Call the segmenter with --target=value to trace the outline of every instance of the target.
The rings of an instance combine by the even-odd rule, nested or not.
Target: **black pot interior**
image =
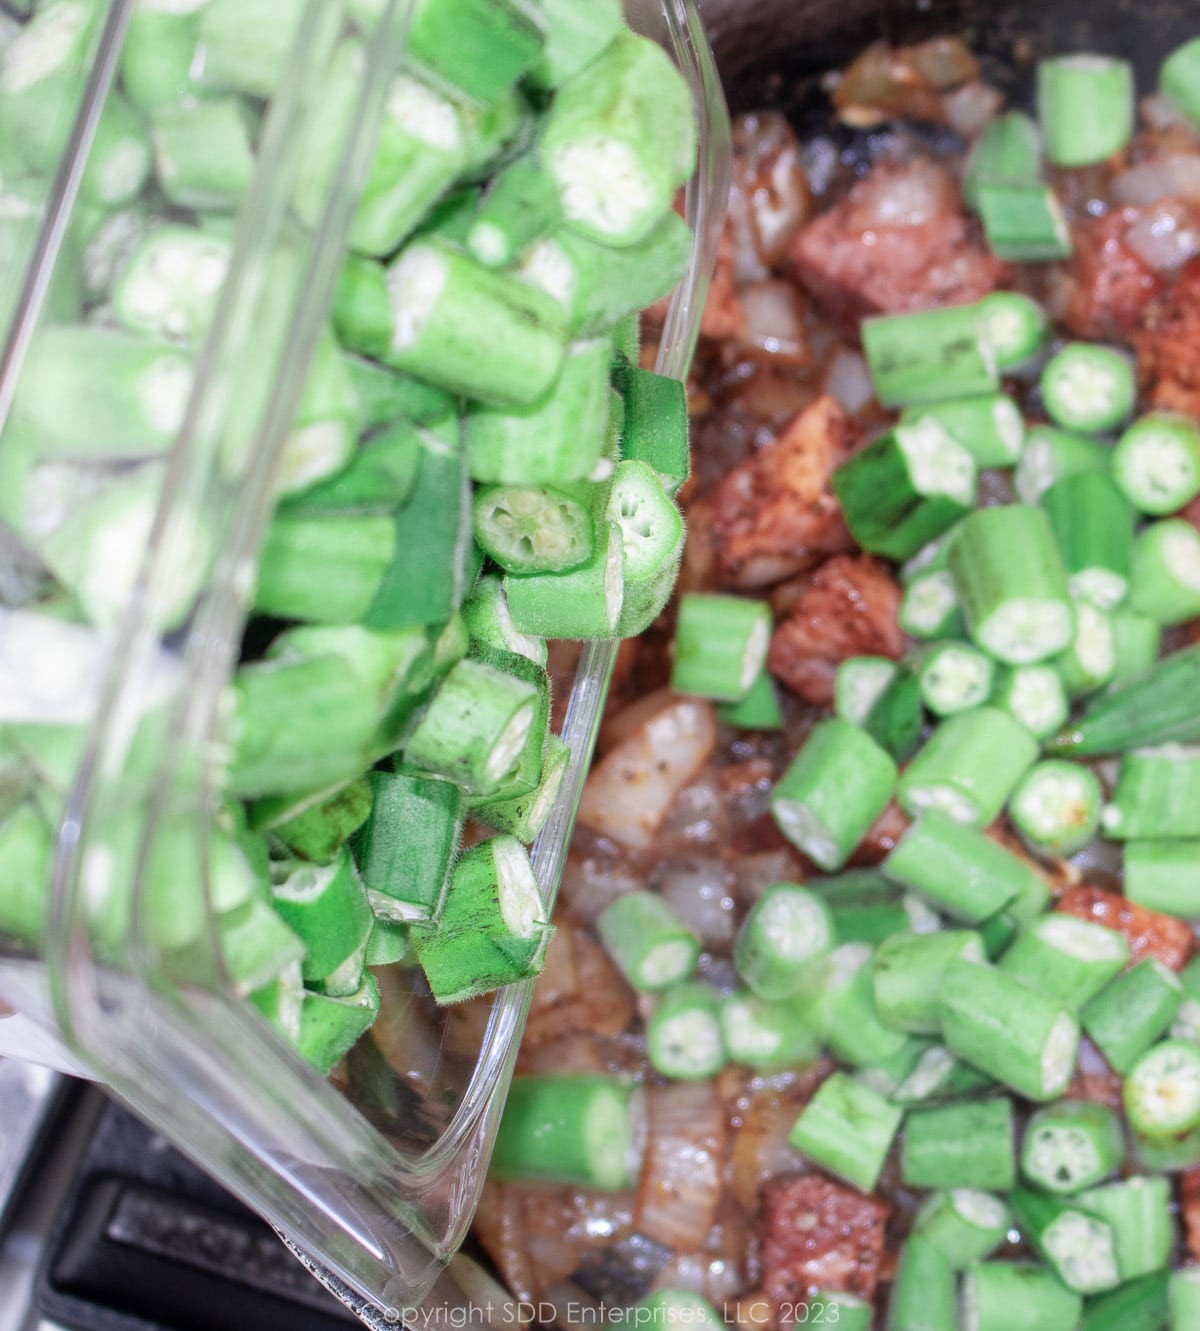
[[[900,46],[939,34],[960,34],[983,63],[986,78],[1002,89],[1014,105],[1030,104],[1034,63],[1043,56],[1088,51],[1125,57],[1134,63],[1139,92],[1154,89],[1161,60],[1183,41],[1200,34],[1200,3],[1192,0],[1035,0],[1024,3],[990,3],[986,0],[699,0],[733,114],[768,107],[780,108],[801,126],[814,120],[828,122],[828,102],[817,83],[822,74],[846,64],[868,44],[881,39]]]

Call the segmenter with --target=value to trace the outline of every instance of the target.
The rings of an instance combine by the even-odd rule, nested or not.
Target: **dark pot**
[[[869,42],[882,39],[900,45],[938,34],[960,34],[984,63],[986,75],[1017,102],[1029,101],[1034,61],[1043,56],[1088,50],[1132,59],[1141,91],[1154,88],[1160,63],[1174,48],[1200,31],[1200,6],[1190,0],[1075,0],[1034,0],[1028,3],[980,0],[698,0],[717,58],[732,113],[773,105],[802,121],[812,114],[824,114],[828,105],[816,85],[821,74],[848,63]]]

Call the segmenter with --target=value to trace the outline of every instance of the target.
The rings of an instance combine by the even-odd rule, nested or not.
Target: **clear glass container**
[[[47,678],[47,691],[75,688],[86,744],[45,743],[62,800],[50,862],[50,914],[39,951],[0,948],[0,995],[19,1015],[0,1021],[0,1049],[36,1057],[93,1075],[270,1222],[364,1318],[388,1323],[424,1298],[465,1235],[482,1184],[532,985],[510,986],[486,1004],[438,1011],[405,969],[388,968],[371,1059],[350,1059],[336,1083],[321,1079],[234,990],[217,945],[213,861],[226,689],[238,656],[259,545],[275,501],[274,480],[328,310],[356,200],[367,171],[388,85],[402,58],[410,0],[386,2],[370,40],[357,103],[338,147],[336,179],[312,225],[299,227],[287,207],[306,144],[326,115],[321,72],[344,21],[342,4],[309,0],[286,52],[282,75],[259,109],[253,172],[221,231],[230,257],[181,413],[161,458],[142,465],[121,550],[91,549],[100,625],[70,679]],[[90,190],[89,155],[114,89],[134,0],[78,0],[78,25],[59,40],[70,50],[46,132],[60,154],[54,179],[30,177],[14,195],[2,170],[14,144],[0,142],[0,202],[23,210],[0,256],[0,426],[4,426],[39,332],[54,323],[64,273],[78,262]],[[687,374],[719,236],[728,183],[728,122],[715,68],[691,0],[629,0],[630,25],[664,44],[692,87],[700,133],[700,164],[685,201],[695,240],[687,275],[671,299],[657,368],[677,378]],[[573,755],[563,792],[532,854],[541,890],[552,904],[615,656],[615,644],[592,644],[582,653],[561,732]],[[90,499],[84,467],[38,478],[64,513]],[[38,571],[13,547],[0,599],[17,606],[37,585]],[[157,898],[147,866],[169,853],[174,875],[169,904]],[[0,609],[0,659],[19,639]],[[151,11],[186,12],[189,0],[152,0]],[[0,50],[12,33],[0,18]]]

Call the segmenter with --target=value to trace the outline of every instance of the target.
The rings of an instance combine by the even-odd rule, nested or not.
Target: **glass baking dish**
[[[389,83],[404,50],[409,0],[386,2],[369,46],[359,97],[337,154],[337,176],[318,219],[298,229],[286,207],[307,137],[322,128],[322,63],[341,27],[343,6],[309,0],[286,57],[286,71],[263,111],[255,169],[228,227],[232,254],[184,411],[144,506],[145,535],[88,669],[77,681],[86,746],[60,759],[64,808],[53,855],[49,916],[40,953],[0,950],[0,995],[20,1016],[0,1022],[0,1054],[9,1025],[25,1054],[87,1070],[270,1222],[369,1316],[391,1321],[424,1297],[463,1238],[478,1195],[531,992],[529,983],[508,988],[486,1004],[436,1011],[402,968],[388,968],[379,1023],[390,1057],[342,1068],[336,1085],[317,1076],[233,990],[217,948],[211,860],[223,699],[239,650],[259,545],[274,501],[272,481],[322,329]],[[61,148],[56,175],[25,190],[28,223],[0,273],[0,425],[5,421],[39,323],[52,318],[57,276],[69,262],[91,148],[119,66],[134,0],[78,0],[99,13],[90,41],[80,43],[48,132]],[[690,362],[722,222],[728,175],[728,120],[710,52],[691,0],[629,0],[629,24],[663,44],[693,89],[701,148],[697,173],[686,189],[686,215],[695,236],[688,271],[670,302],[658,363],[660,372],[682,379]],[[573,756],[563,791],[532,855],[546,904],[553,900],[615,655],[612,643],[587,645],[574,673],[561,733]],[[177,873],[168,923],[147,885],[146,865],[168,844]],[[34,576],[13,547],[11,577]],[[31,1049],[30,1030],[42,1032],[44,1048]],[[181,946],[162,945],[177,925]]]

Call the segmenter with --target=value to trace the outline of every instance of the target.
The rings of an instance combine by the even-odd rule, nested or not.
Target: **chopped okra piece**
[[[613,345],[607,337],[571,344],[561,374],[543,397],[530,406],[515,410],[473,404],[464,417],[463,426],[469,473],[476,482],[528,486],[557,485],[594,479],[605,461],[610,419],[609,371]]]
[[[943,969],[956,957],[984,961],[984,947],[978,934],[963,930],[939,930],[927,934],[896,933],[881,941],[876,950],[873,963],[873,989],[875,1010],[884,1025],[897,1030],[920,1034],[939,1034],[940,1028],[937,1000]]]
[[[899,407],[941,401],[949,397],[966,397],[998,391],[999,382],[992,350],[984,339],[977,306],[964,305],[906,314],[869,318],[861,324],[861,336],[877,397],[882,405]]]
[[[131,12],[121,54],[120,74],[122,86],[131,104],[150,117],[160,109],[177,106],[201,94],[196,78],[197,16],[208,0],[183,0],[167,9],[136,4]]]
[[[743,698],[764,668],[774,620],[766,603],[733,596],[693,593],[683,596],[678,605],[671,687],[677,692],[712,698],[718,701],[734,702]]]
[[[1037,126],[1029,116],[1019,111],[1010,111],[991,117],[967,157],[964,169],[963,192],[965,201],[972,210],[978,210],[980,186],[984,183],[1032,183],[1039,180],[1041,172],[1041,137]]]
[[[882,1024],[875,1006],[873,983],[873,947],[860,943],[845,943],[813,964],[805,980],[805,993],[811,1000],[819,1033],[830,1052],[843,1062],[859,1068],[881,1065],[900,1055],[909,1043],[906,1035]]]
[[[1054,664],[1062,678],[1069,697],[1074,699],[1094,692],[1112,679],[1116,668],[1116,651],[1110,616],[1087,600],[1073,600],[1075,635],[1069,648],[1055,659]]]
[[[1140,512],[1160,516],[1176,512],[1200,494],[1200,430],[1189,416],[1157,412],[1140,417],[1122,435],[1112,456],[1113,479],[1130,504]]]
[[[1185,918],[1200,916],[1200,878],[1195,869],[1200,862],[1200,843],[1183,839],[1142,839],[1126,841],[1123,860],[1125,895],[1132,901],[1151,910]]]
[[[472,818],[498,831],[509,833],[523,843],[530,844],[538,837],[554,809],[567,776],[571,755],[570,748],[556,736],[548,735],[541,759],[541,778],[537,785],[526,793],[506,794],[502,792],[494,797],[471,799],[468,804]]]
[[[971,508],[976,490],[976,466],[972,455],[932,417],[927,416],[912,424],[901,424],[841,465],[833,474],[833,485],[852,535],[862,548],[898,560],[907,559],[956,524]]]
[[[378,1014],[380,999],[378,987],[374,978],[369,972],[364,975],[360,988],[347,998],[308,992],[303,994],[296,1045],[298,1052],[323,1076],[327,1075],[373,1023]]]
[[[117,319],[134,333],[191,346],[198,346],[206,333],[229,265],[230,245],[222,239],[202,230],[178,225],[164,225],[151,229],[135,248],[123,268],[112,295],[113,312]]]
[[[839,664],[835,682],[835,715],[855,725],[863,726],[873,708],[897,673],[897,664],[887,657],[851,657]]]
[[[262,990],[304,959],[307,949],[304,940],[285,924],[277,910],[269,903],[257,898],[245,905],[222,915],[218,922],[220,950],[228,975],[238,993],[243,996]]]
[[[618,463],[614,471],[607,512],[608,519],[619,529],[622,554],[623,597],[618,625],[620,636],[633,636],[644,631],[665,607],[673,590],[683,547],[684,525],[678,509],[666,493],[653,467],[641,461],[625,460]]]
[[[172,445],[183,422],[194,379],[193,360],[183,352],[150,339],[102,327],[86,325],[65,325],[42,328],[31,341],[15,395],[9,429],[17,429],[32,441],[38,457],[105,461],[132,460],[164,453]]]
[[[1088,767],[1059,760],[1047,760],[1032,767],[1022,779],[1009,802],[1009,813],[1015,827],[1027,844],[1038,853],[1066,857],[1082,849],[1093,839],[1099,828],[1103,796],[1099,780]]]
[[[1134,749],[1170,743],[1184,744],[1200,738],[1200,718],[1195,707],[1193,690],[1200,672],[1200,646],[1191,646],[1165,656],[1131,681],[1100,696],[1088,705],[1078,719],[1051,742],[1052,751],[1079,756],[1119,753]]]
[[[411,765],[457,782],[467,793],[485,795],[495,791],[512,770],[533,727],[539,704],[537,690],[530,684],[490,665],[467,659],[456,664],[440,685],[404,745],[405,760]]]
[[[911,1231],[941,1250],[955,1268],[960,1269],[991,1254],[1004,1241],[1011,1223],[1011,1214],[1003,1200],[988,1193],[973,1189],[955,1189],[931,1193],[917,1212]]]
[[[1012,716],[994,707],[984,706],[958,713],[943,720],[899,778],[897,797],[902,808],[913,817],[927,810],[940,810],[956,821],[975,827],[987,827],[1000,813],[1015,787],[1037,758],[1037,743]]]
[[[143,191],[152,170],[153,155],[147,128],[138,114],[118,91],[110,90],[104,102],[80,185],[80,200],[107,211],[130,203]]]
[[[896,766],[892,759],[868,734],[847,722],[834,718],[819,723],[810,733],[802,749],[777,783],[771,799],[771,813],[785,836],[823,869],[834,870],[845,864],[865,834],[891,798],[896,786]]]
[[[479,579],[470,598],[462,606],[463,619],[472,639],[497,649],[526,656],[536,664],[545,667],[547,659],[547,645],[544,639],[520,633],[513,625],[501,579],[497,575],[487,574]]]
[[[953,439],[970,453],[979,468],[1007,467],[1013,465],[1020,456],[1025,436],[1025,423],[1015,402],[1004,394],[996,393],[929,403],[904,408],[901,414],[902,423],[915,424],[925,417],[935,419]]]
[[[284,821],[256,821],[256,825],[264,827],[296,857],[318,864],[329,863],[354,833],[367,821],[372,809],[372,790],[367,778],[360,778],[321,795],[298,810],[289,809],[289,814]]]
[[[18,803],[0,822],[0,934],[31,947],[38,947],[43,940],[49,903],[48,884],[53,849],[51,826],[31,799]]]
[[[473,521],[476,542],[504,571],[516,574],[561,573],[586,563],[594,551],[593,510],[596,506],[597,489],[585,482],[561,486],[496,485],[479,487],[474,494]]]
[[[1132,136],[1134,125],[1134,86],[1132,66],[1125,60],[1094,54],[1075,54],[1040,61],[1037,68],[1037,95],[1038,117],[1048,161],[1059,167],[1078,167],[1101,163],[1126,146]]]
[[[887,1331],[956,1331],[958,1324],[956,1313],[957,1280],[954,1268],[942,1250],[919,1235],[909,1234],[901,1248],[888,1309]]]
[[[1071,595],[1089,601],[1105,612],[1115,609],[1126,597],[1129,587],[1134,522],[1132,510],[1116,484],[1102,472],[1082,472],[1061,477],[1045,490],[1039,501],[1045,512],[1061,556]]]
[[[1006,262],[1041,262],[1071,258],[1073,251],[1070,228],[1053,187],[1040,182],[1008,182],[981,180],[978,185],[978,207],[989,248],[995,257]]]
[[[1010,714],[1036,739],[1044,739],[1057,733],[1070,715],[1070,704],[1060,672],[1052,665],[1005,666],[996,672],[996,687],[990,704]]]
[[[1094,344],[1075,342],[1067,345],[1052,358],[1043,371],[1040,382],[1045,407],[1052,420],[1064,430],[1074,430],[1086,434],[1098,434],[1123,425],[1133,410],[1137,394],[1134,371],[1128,356],[1111,348]]]
[[[803,998],[766,1000],[748,990],[734,992],[722,1000],[720,1019],[725,1050],[731,1060],[765,1072],[784,1070],[811,1062],[819,1054],[820,1040]]]
[[[525,8],[507,0],[417,0],[408,32],[404,58],[433,80],[484,108],[495,104],[542,55],[541,27]],[[359,2],[358,9],[383,10],[377,0],[365,5]]]
[[[1170,1320],[1170,1331],[1184,1331],[1200,1322],[1200,1268],[1187,1268],[1172,1273],[1168,1285],[1168,1304]]]
[[[980,924],[1004,909],[1023,889],[1027,881],[1035,876],[1033,870],[1016,856],[978,832],[937,809],[930,809],[915,821],[886,858],[881,869],[891,879],[908,887],[942,912],[970,924]]]
[[[1018,1326],[1024,1331],[1058,1331],[1078,1324],[1083,1304],[1079,1294],[1067,1288],[1049,1268],[1036,1263],[991,1261],[970,1264],[964,1272],[960,1295],[960,1318],[964,1331],[1012,1331]]]
[[[548,114],[539,147],[541,160],[558,185],[564,215],[569,225],[592,239],[618,247],[641,242],[671,206],[675,190],[691,176],[695,166],[697,147],[692,99],[688,87],[659,45],[627,31],[619,33],[603,52],[559,87]]]
[[[379,917],[396,923],[438,917],[458,848],[462,824],[462,794],[451,782],[427,778],[407,771],[393,772],[374,770],[368,777],[372,798],[371,814],[352,841],[353,853],[373,911]]]
[[[986,654],[967,643],[950,641],[932,643],[917,654],[919,669],[917,675],[921,696],[927,708],[939,718],[975,708],[987,701],[992,691],[994,664]]]
[[[1013,1106],[1009,1097],[999,1096],[972,1102],[910,1110],[906,1116],[901,1144],[901,1175],[905,1184],[910,1187],[1006,1191],[1013,1186],[1016,1176]]]
[[[686,387],[682,382],[626,363],[620,367],[614,377],[624,403],[624,417],[621,432],[621,456],[626,459],[645,462],[657,472],[667,493],[673,497],[690,475],[689,434]]]
[[[794,884],[779,883],[768,887],[746,916],[735,942],[734,961],[740,978],[761,998],[771,1000],[796,995],[805,986],[805,964],[829,952],[834,940],[832,920],[828,907],[817,893]]]
[[[1033,664],[1066,650],[1074,640],[1075,626],[1065,570],[1045,512],[1028,505],[1014,504],[974,510],[963,522],[950,557],[950,567],[973,641],[1000,661],[1013,665]]]
[[[1095,472],[1107,477],[1111,475],[1112,448],[1107,442],[1039,423],[1029,429],[1023,450],[1014,472],[1014,490],[1024,504],[1037,504],[1043,495],[1057,482],[1069,476]]]
[[[718,718],[722,724],[745,730],[783,730],[784,718],[775,684],[769,673],[764,669],[755,680],[747,694],[739,702],[723,704],[718,708]]]
[[[265,99],[273,95],[283,81],[288,60],[305,14],[304,0],[208,0],[197,12],[196,40],[203,45],[204,55],[200,80],[204,86],[238,92]]]
[[[1104,836],[1118,840],[1157,838],[1200,838],[1200,808],[1196,805],[1200,790],[1200,747],[1173,744],[1137,749],[1123,756],[1111,802],[1105,808],[1101,819]]]
[[[649,891],[632,891],[619,896],[597,917],[596,928],[602,942],[622,973],[634,988],[644,992],[664,989],[691,976],[700,954],[700,941],[679,919],[666,902]]]
[[[1118,1167],[1124,1154],[1124,1142],[1120,1119],[1105,1105],[1084,1101],[1064,1100],[1038,1110],[1031,1118],[1026,1128],[1021,1154],[1021,1172],[1030,1183],[1044,1192],[1074,1194],[1103,1181]]]
[[[1131,969],[1118,976],[1083,1007],[1082,1018],[1083,1026],[1113,1069],[1123,1074],[1129,1071],[1136,1059],[1168,1032],[1183,1000],[1183,993],[1178,977],[1155,957],[1146,957]]]
[[[888,1103],[885,1098],[841,1072],[835,1072],[825,1080],[797,1120],[789,1135],[789,1143],[820,1167],[845,1180],[864,1193],[873,1190],[902,1119],[902,1111]]]
[[[589,337],[610,330],[615,324],[667,295],[681,279],[687,267],[692,241],[688,225],[670,208],[638,244],[616,248],[565,229],[532,245],[515,267],[516,276],[547,293],[563,311],[572,337]]]
[[[438,923],[413,922],[409,934],[435,999],[442,1004],[457,1003],[536,974],[540,970],[553,929],[547,922],[539,888],[526,851],[513,837],[499,836],[477,845],[462,854],[454,868]]]
[[[365,622],[396,551],[395,523],[388,517],[319,515],[280,512],[270,524],[260,557],[253,605],[259,613],[317,623],[348,624]]]
[[[1192,124],[1200,123],[1200,98],[1197,94],[1196,76],[1200,63],[1200,39],[1193,38],[1187,41],[1173,51],[1162,64],[1159,75],[1159,88],[1172,105]],[[1172,1331],[1178,1331],[1173,1323]]]
[[[1129,945],[1123,934],[1099,924],[1052,912],[1020,934],[998,963],[999,970],[1021,980],[1047,997],[1076,1013],[1116,975],[1130,959]]]
[[[1167,1040],[1155,1045],[1135,1062],[1124,1081],[1124,1104],[1131,1128],[1152,1141],[1184,1135],[1200,1123],[1200,1048],[1187,1041]]]
[[[295,867],[285,880],[274,888],[274,905],[281,918],[299,937],[305,945],[302,973],[306,982],[325,981],[349,960],[364,951],[373,920],[365,889],[348,851],[343,849],[331,863],[325,866],[303,864]]]
[[[322,790],[360,775],[372,763],[374,735],[380,718],[380,704],[342,660],[330,655],[306,660],[270,661],[241,666],[232,684],[230,736],[232,751],[227,779],[230,792],[244,798]]]
[[[1045,310],[1029,296],[1019,292],[997,291],[984,297],[977,306],[984,336],[994,354],[998,369],[1005,373],[1019,373],[1035,361],[1049,337],[1050,325]],[[990,122],[988,128],[1000,121],[1013,118],[1002,116]]]
[[[418,240],[407,247],[387,271],[394,319],[387,362],[450,391],[498,405],[527,406],[541,399],[560,374],[566,351],[566,333],[558,306],[543,292],[509,275],[494,272],[446,246]]]
[[[1146,525],[1134,540],[1130,584],[1129,609],[1166,626],[1182,623],[1200,614],[1200,534],[1186,519],[1170,518]]]
[[[514,1077],[507,1096],[489,1169],[493,1178],[525,1182],[539,1182],[616,1191],[635,1185],[640,1168],[645,1131],[644,1093],[625,1081],[605,1075],[562,1074]]]
[[[482,196],[477,212],[466,234],[466,248],[478,262],[492,268],[507,268],[531,243],[555,230],[562,223],[562,210],[557,186],[533,155],[527,155],[505,167],[493,180]]]
[[[537,87],[552,89],[577,73],[620,32],[623,26],[623,14],[620,0],[589,0],[581,5],[580,0],[540,0],[538,11],[543,28],[543,47],[528,76]]]
[[[956,959],[947,966],[939,999],[943,1035],[947,1048],[1027,1098],[1042,1101],[1054,1099],[1065,1091],[1074,1069],[1079,1039],[1079,1026],[1071,1012],[1018,979],[982,963]]]
[[[1067,1288],[1082,1294],[1092,1294],[1115,1288],[1120,1282],[1113,1230],[1106,1221],[1089,1213],[1074,1199],[1044,1195],[1019,1187],[1010,1196],[1016,1221],[1023,1235]]]
[[[1082,1208],[1107,1222],[1113,1233],[1118,1270],[1122,1283],[1162,1269],[1169,1264],[1175,1240],[1175,1228],[1172,1216],[1170,1184],[1164,1177],[1135,1176],[1081,1193],[1076,1200]]]
[[[229,212],[238,206],[254,178],[255,162],[246,107],[236,99],[199,101],[188,105],[156,110],[151,127],[158,182],[171,202],[183,208]]]
[[[726,1061],[721,1022],[721,999],[717,990],[701,980],[677,982],[658,995],[646,1026],[647,1057],[654,1070],[664,1077],[680,1080],[705,1080],[715,1075]]]
[[[505,576],[503,585],[511,619],[520,632],[550,639],[601,638],[616,636],[624,595],[623,563],[624,557],[621,530],[615,522],[608,521],[598,530],[592,556],[580,567],[564,574],[530,574]]]
[[[909,636],[924,639],[954,638],[964,636],[965,628],[962,611],[953,577],[946,569],[931,569],[916,574],[909,579],[905,586],[898,615],[899,625]]]

